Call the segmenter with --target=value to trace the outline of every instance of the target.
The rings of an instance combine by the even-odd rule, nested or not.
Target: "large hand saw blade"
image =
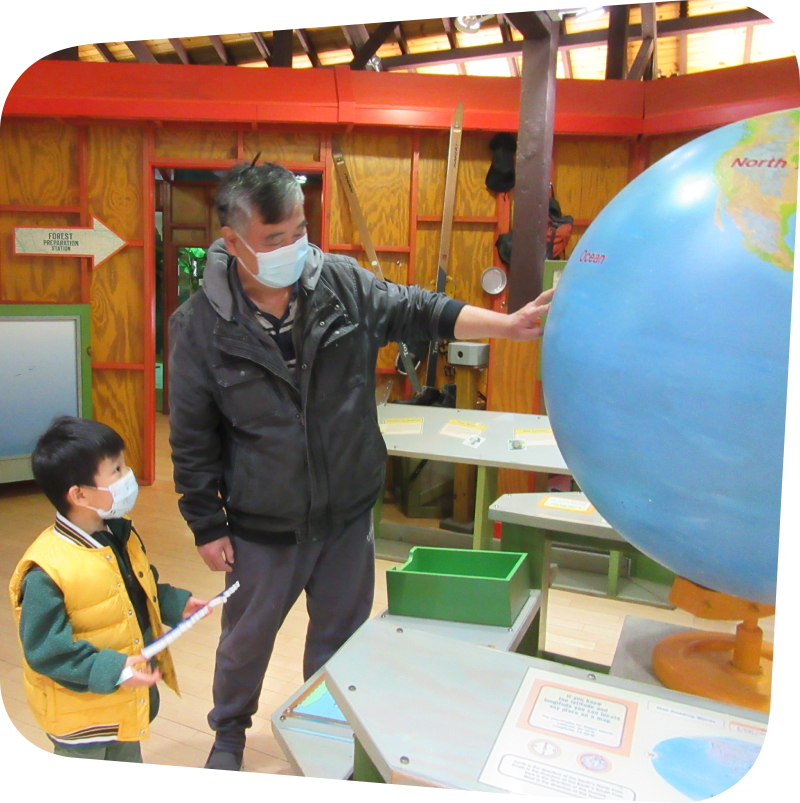
[[[452,237],[452,232],[458,169],[460,157],[464,107],[460,102],[456,107],[451,125],[446,176],[445,190],[436,284],[436,291],[440,293],[445,292]],[[429,350],[426,383],[426,387],[436,387],[436,382],[438,355],[438,343],[432,342]]]
[[[352,217],[358,229],[362,243],[372,270],[376,277],[380,280],[384,279],[380,265],[365,218],[359,202],[354,183],[347,167],[344,155],[338,142],[334,136],[332,140],[332,156],[337,173],[345,193]],[[422,389],[409,351],[405,344],[399,343],[399,351],[405,370],[413,389],[414,393],[420,393]]]

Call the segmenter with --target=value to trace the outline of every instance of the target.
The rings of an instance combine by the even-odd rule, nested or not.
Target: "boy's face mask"
[[[110,492],[112,496],[112,505],[107,511],[91,507],[103,520],[119,518],[127,514],[133,507],[137,498],[139,487],[133,472],[129,467],[127,473],[117,480],[104,488],[98,486],[97,490],[105,490]]]

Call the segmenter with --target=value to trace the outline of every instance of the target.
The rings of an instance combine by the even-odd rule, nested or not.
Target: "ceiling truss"
[[[320,69],[333,63],[343,63],[342,50],[352,52],[349,67],[355,70],[412,70],[451,63],[459,74],[466,74],[465,64],[480,59],[506,59],[511,75],[518,77],[525,40],[540,39],[557,17],[555,12],[534,11],[496,15],[489,24],[498,29],[502,42],[469,46],[470,34],[462,34],[456,28],[454,18],[447,17],[437,20],[389,21],[374,25],[352,25],[330,28],[284,30],[252,33],[224,39],[218,35],[188,39],[174,38],[149,42],[127,40],[124,44],[138,63],[210,64],[225,66],[261,64],[270,67],[309,66]],[[640,80],[658,75],[656,59],[658,37],[677,36],[679,43],[679,71],[686,72],[688,34],[708,30],[746,26],[744,63],[751,60],[754,25],[769,19],[751,8],[689,16],[687,2],[681,2],[679,17],[657,21],[657,3],[640,3],[641,23],[629,23],[630,6],[610,6],[609,27],[570,33],[561,21],[558,42],[565,77],[572,77],[572,50],[579,48],[607,44],[606,77]],[[110,62],[130,61],[131,56],[119,50],[119,43],[94,43],[95,59]],[[53,53],[47,58],[78,59],[78,47]],[[444,49],[433,49],[419,46],[427,35],[447,44]],[[639,42],[635,58],[628,69],[627,52],[629,42]],[[339,55],[334,62],[325,56],[334,51]],[[392,46],[384,49],[382,58],[377,54],[384,45]]]

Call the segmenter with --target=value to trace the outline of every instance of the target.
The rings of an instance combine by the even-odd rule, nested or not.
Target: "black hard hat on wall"
[[[506,193],[514,187],[515,181],[515,159],[517,143],[514,134],[502,132],[497,134],[490,140],[489,147],[492,152],[492,162],[486,177],[486,186],[492,191],[498,193]]]

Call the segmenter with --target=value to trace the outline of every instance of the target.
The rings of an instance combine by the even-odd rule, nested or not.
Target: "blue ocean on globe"
[[[760,752],[761,746],[739,740],[727,738],[697,738],[677,737],[664,740],[655,746],[652,760],[653,766],[660,776],[678,791],[695,801],[703,800],[720,794],[733,786],[746,775],[752,767]]]
[[[796,218],[799,109],[744,120],[705,134],[662,158],[620,192],[585,232],[565,267],[546,323],[542,360],[543,389],[549,418],[560,450],[582,490],[611,525],[646,554],[679,575],[707,588],[766,604],[775,602]]]

